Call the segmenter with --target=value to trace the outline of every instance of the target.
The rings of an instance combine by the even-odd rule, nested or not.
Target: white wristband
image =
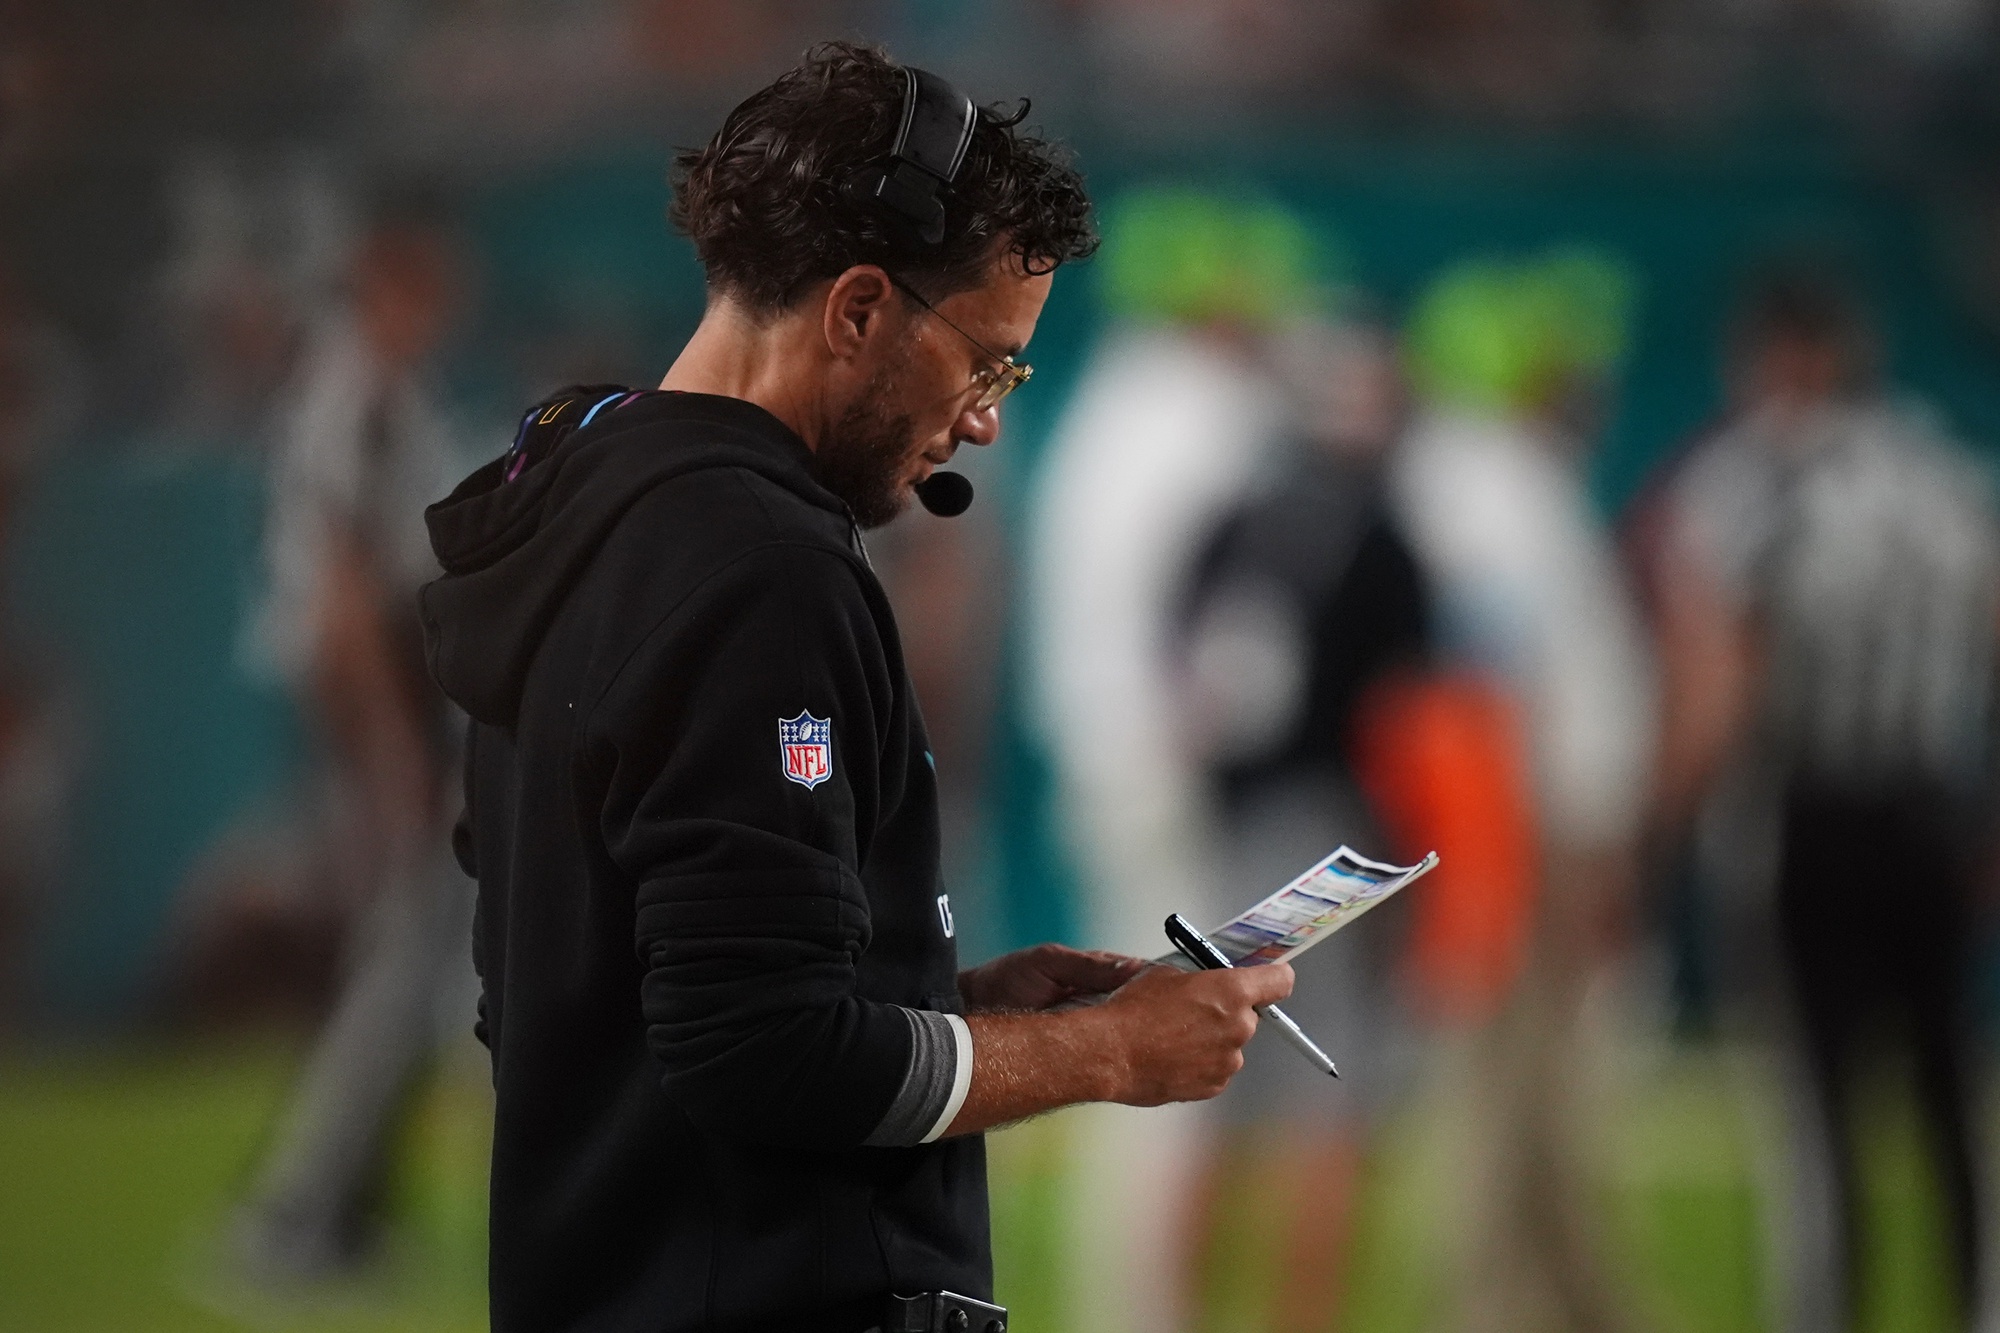
[[[969,1026],[963,1017],[948,1013],[943,1016],[953,1029],[956,1056],[950,1095],[936,1123],[919,1142],[927,1145],[943,1135],[961,1110],[969,1091],[973,1061],[973,1045]]]

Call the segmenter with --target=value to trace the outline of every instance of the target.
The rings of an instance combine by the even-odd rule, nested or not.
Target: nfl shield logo
[[[831,777],[831,720],[818,718],[803,710],[796,718],[780,721],[781,753],[785,778],[810,789]]]

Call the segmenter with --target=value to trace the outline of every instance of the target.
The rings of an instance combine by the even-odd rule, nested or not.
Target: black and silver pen
[[[1172,913],[1165,920],[1165,932],[1175,948],[1199,968],[1205,970],[1233,968],[1234,964],[1209,940],[1179,913]],[[1257,1007],[1258,1016],[1271,1020],[1290,1043],[1317,1068],[1335,1078],[1341,1077],[1334,1063],[1289,1016],[1274,1004]]]

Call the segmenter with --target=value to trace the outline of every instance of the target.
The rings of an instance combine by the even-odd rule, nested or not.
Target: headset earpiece
[[[934,73],[904,66],[905,89],[897,133],[887,162],[860,169],[843,184],[843,194],[852,202],[873,204],[912,228],[926,244],[935,245],[943,241],[945,219],[942,192],[954,182],[963,164],[978,119],[971,99]]]

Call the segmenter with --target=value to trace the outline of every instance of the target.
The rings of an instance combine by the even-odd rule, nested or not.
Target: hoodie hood
[[[433,550],[445,573],[419,592],[429,671],[445,694],[479,723],[511,728],[516,718],[528,670],[552,621],[622,515],[653,488],[678,477],[707,468],[743,468],[756,472],[821,508],[846,515],[842,502],[812,479],[810,451],[800,438],[764,409],[739,399],[700,394],[653,392],[638,395],[559,439],[545,457],[520,465],[535,426],[560,420],[559,403],[581,413],[604,394],[595,394],[563,393],[530,410],[517,448],[473,472],[447,497],[424,512]]]

